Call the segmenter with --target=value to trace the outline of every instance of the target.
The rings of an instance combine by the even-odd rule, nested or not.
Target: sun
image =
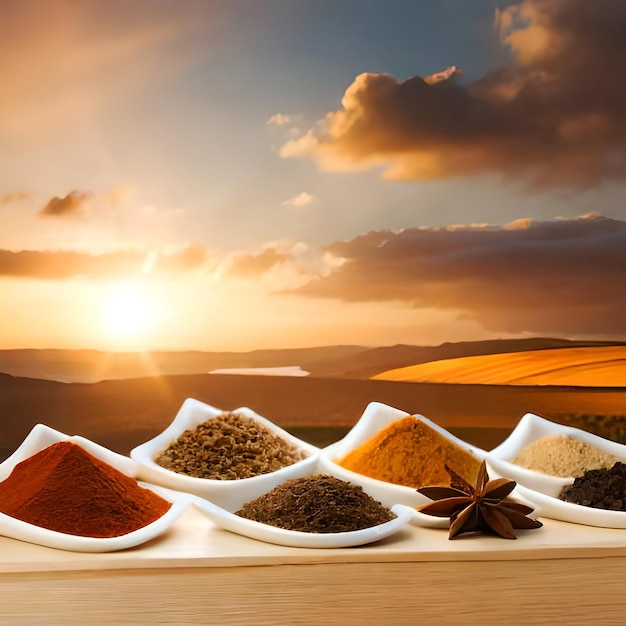
[[[103,312],[104,324],[109,333],[119,339],[141,339],[154,329],[158,315],[158,309],[153,300],[137,286],[129,284],[115,287],[106,296],[103,303]]]

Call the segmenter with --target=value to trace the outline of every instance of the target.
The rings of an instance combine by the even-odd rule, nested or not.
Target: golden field
[[[547,385],[593,387],[622,387],[626,385],[626,346],[604,346],[600,347],[577,347],[473,356],[446,359],[389,370],[373,376],[373,380],[384,380],[401,382],[462,384],[515,385]]]

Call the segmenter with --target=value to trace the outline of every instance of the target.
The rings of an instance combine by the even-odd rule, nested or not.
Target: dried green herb
[[[233,412],[225,412],[191,429],[186,431],[155,458],[155,462],[168,470],[194,477],[221,480],[243,479],[272,472],[304,459],[307,455],[305,451],[278,436],[271,430],[252,418]]]
[[[288,480],[255,500],[247,503],[236,514],[245,518],[286,529],[314,533],[332,533],[358,530],[375,526],[395,518],[395,514],[364,492],[361,487],[329,475],[316,475]]]
[[[496,535],[508,539],[516,539],[514,529],[529,529],[540,528],[543,523],[525,516],[533,511],[532,508],[507,497],[516,486],[516,482],[506,478],[490,480],[486,468],[484,460],[479,469],[476,486],[471,486],[452,470],[445,466],[451,478],[451,487],[436,486],[420,488],[418,492],[436,501],[418,508],[419,512],[440,517],[449,517],[451,522],[449,534],[450,540],[464,533],[479,532]]]

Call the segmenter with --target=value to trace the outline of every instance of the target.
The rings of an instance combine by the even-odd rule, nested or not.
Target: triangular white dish
[[[173,504],[165,514],[150,524],[127,534],[108,538],[79,536],[46,529],[17,519],[5,514],[0,513],[0,534],[9,537],[44,546],[71,551],[88,552],[107,552],[131,548],[146,542],[164,533],[177,520],[190,503],[189,496],[140,482],[141,486],[151,490]],[[16,465],[51,445],[61,441],[71,441],[82,447],[92,455],[132,478],[137,478],[139,465],[130,458],[123,456],[80,436],[68,436],[45,425],[37,424],[13,454],[0,464],[0,482],[5,480],[11,473]]]

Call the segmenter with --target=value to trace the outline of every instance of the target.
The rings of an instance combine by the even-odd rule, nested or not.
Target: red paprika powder
[[[113,537],[123,535],[148,525],[163,515],[172,504],[149,490],[142,487],[132,478],[90,454],[80,446],[70,441],[63,441],[51,445],[16,465],[7,479],[0,483],[0,512],[21,520],[47,529],[69,534],[93,537]]]

